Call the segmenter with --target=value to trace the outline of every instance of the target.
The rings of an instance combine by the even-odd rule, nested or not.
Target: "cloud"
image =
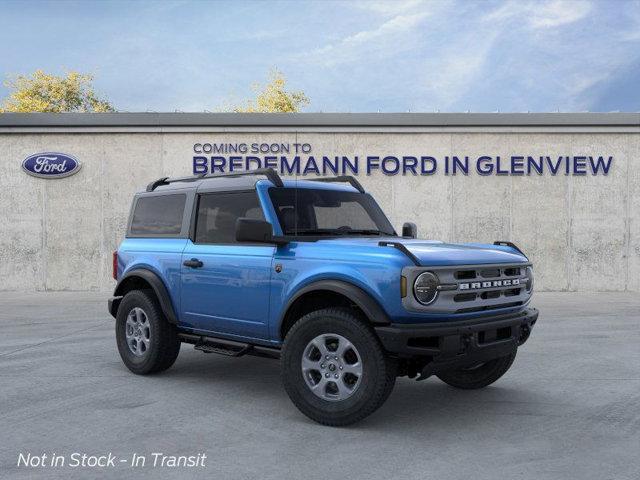
[[[409,15],[399,15],[386,22],[376,29],[366,31],[362,31],[342,39],[341,46],[349,46],[354,47],[369,42],[389,37],[404,32],[417,26],[426,18],[427,13],[420,13]]]
[[[353,4],[356,8],[387,16],[395,16],[405,12],[415,10],[426,5],[428,3],[424,0],[398,0],[392,1],[384,0],[380,1],[368,0],[362,0]]]
[[[520,105],[522,109],[581,111],[600,108],[596,97],[605,86],[617,82],[619,76],[629,75],[627,65],[639,58],[638,49],[638,23],[634,21],[634,12],[640,3],[617,2],[549,1],[541,3],[511,1],[503,4],[483,18],[483,23],[502,31],[490,69],[483,73],[481,81],[490,83],[495,82],[505,86],[502,92],[493,85],[493,100],[496,105],[508,102],[512,103],[512,109]],[[465,97],[466,101],[480,93],[475,89]],[[579,28],[577,22],[582,22],[596,28]]]
[[[573,23],[586,17],[592,11],[592,3],[586,0],[555,0],[544,2],[533,2],[515,1],[511,0],[483,17],[485,22],[497,22],[510,20],[517,18],[533,29],[546,29],[556,27]]]
[[[335,2],[329,10],[304,1],[294,10],[285,2],[255,2],[248,5],[241,2],[171,2],[135,2],[133,14],[124,19],[116,3],[96,7],[90,2],[70,12],[50,3],[33,3],[45,13],[30,17],[17,8],[0,34],[0,55],[9,71],[27,72],[39,67],[56,70],[60,64],[91,72],[100,67],[96,86],[122,109],[197,110],[224,103],[229,91],[238,99],[251,95],[249,85],[276,64],[291,81],[291,89],[303,89],[313,99],[312,109],[351,111],[431,111],[438,109],[445,111],[536,111],[612,109],[637,110],[640,73],[640,1],[597,0],[572,2],[551,0],[425,1],[418,0]],[[57,28],[70,34],[45,43],[28,36],[31,30],[50,32],[52,14]],[[73,48],[90,37],[82,49]]]
[[[368,30],[364,30],[348,36],[338,42],[329,44],[299,56],[299,60],[304,60],[312,62],[317,62],[325,66],[330,66],[360,60],[365,56],[369,55],[384,56],[411,49],[415,40],[413,32],[429,16],[429,12],[418,12],[418,13],[398,15],[383,23],[376,28]]]
[[[620,32],[620,40],[627,42],[634,42],[640,40],[640,0],[636,0],[629,3],[626,10],[623,12],[630,25],[627,29]]]
[[[499,36],[499,31],[487,29],[479,34],[475,32],[461,34],[445,48],[426,62],[423,75],[424,81],[423,89],[432,101],[434,107],[444,110],[448,109],[474,85],[479,81],[491,53]]]
[[[593,37],[599,34],[585,35],[580,30],[558,28],[587,18],[592,12],[592,3],[584,1],[556,1],[538,2],[508,1],[489,12],[459,12],[464,17],[476,17],[470,20],[425,60],[423,95],[431,107],[449,111],[479,108],[483,110],[533,110],[546,103],[558,106],[585,109],[589,103],[582,94],[597,84],[608,81],[610,68],[624,61],[624,54],[603,55],[602,50],[607,43]],[[543,33],[554,29],[553,34]],[[421,108],[427,103],[423,99]]]
[[[530,20],[530,25],[534,28],[550,28],[573,23],[587,16],[591,10],[592,6],[590,2],[584,1],[566,1],[557,0],[541,5],[539,8],[532,11],[533,14]]]

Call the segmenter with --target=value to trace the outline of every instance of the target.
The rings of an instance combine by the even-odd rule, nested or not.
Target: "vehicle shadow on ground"
[[[463,429],[476,424],[484,418],[511,415],[547,415],[549,406],[563,404],[562,400],[524,387],[518,382],[513,382],[513,372],[508,372],[503,379],[484,389],[471,391],[456,389],[445,384],[435,377],[419,382],[406,377],[398,378],[393,393],[380,410],[362,422],[346,428],[352,429],[391,432],[413,430],[450,431],[453,426],[460,425]],[[185,346],[175,366],[163,375],[177,380],[182,379],[199,382],[205,390],[219,391],[229,388],[229,395],[252,395],[269,404],[270,413],[274,407],[283,414],[286,419],[295,423],[316,425],[312,421],[297,412],[287,397],[281,382],[278,361],[253,357],[229,358],[185,350]]]

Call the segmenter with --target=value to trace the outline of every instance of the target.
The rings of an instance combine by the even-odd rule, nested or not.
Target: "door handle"
[[[203,266],[203,262],[195,258],[193,258],[189,260],[185,260],[182,265],[192,268],[199,268]]]

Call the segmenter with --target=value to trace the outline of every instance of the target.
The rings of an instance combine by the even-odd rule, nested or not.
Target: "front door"
[[[241,217],[264,219],[264,215],[255,191],[244,192],[224,192],[200,194],[197,206],[195,232],[192,240],[188,241],[182,256],[181,321],[184,326],[213,333],[236,337],[268,339],[269,298],[272,264],[275,245],[237,243],[235,239],[235,221]]]

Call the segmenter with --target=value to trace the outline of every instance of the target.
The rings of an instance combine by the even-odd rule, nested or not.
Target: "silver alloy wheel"
[[[143,356],[148,350],[150,345],[151,327],[147,316],[143,309],[135,306],[129,313],[127,317],[125,334],[127,343],[131,352],[137,356]]]
[[[327,333],[316,337],[308,343],[302,355],[301,366],[304,379],[307,385],[315,395],[325,400],[336,401],[344,400],[354,394],[360,385],[363,374],[363,364],[360,354],[352,343],[343,336],[331,333]]]

